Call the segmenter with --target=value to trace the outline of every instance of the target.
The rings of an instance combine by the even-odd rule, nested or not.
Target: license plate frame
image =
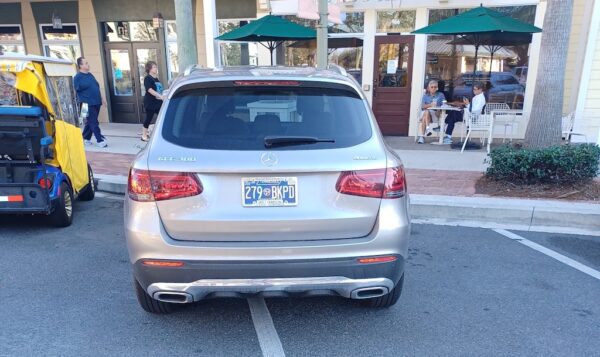
[[[298,205],[298,182],[297,177],[246,177],[241,179],[242,197],[242,207],[293,207]]]

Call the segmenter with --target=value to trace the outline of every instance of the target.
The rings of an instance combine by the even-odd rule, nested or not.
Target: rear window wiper
[[[329,143],[333,143],[336,141],[333,139],[324,139],[315,137],[305,136],[266,136],[264,140],[265,146],[267,148],[278,146],[282,146],[302,144],[309,144],[325,142]]]

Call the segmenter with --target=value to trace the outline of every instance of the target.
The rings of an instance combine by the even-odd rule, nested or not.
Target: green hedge
[[[514,148],[506,146],[492,150],[490,154],[490,165],[486,173],[487,177],[496,180],[507,181],[520,184],[552,183],[556,184],[581,182],[591,180],[599,174],[600,147],[593,144],[581,144],[579,145],[571,145],[557,146],[541,149]]]

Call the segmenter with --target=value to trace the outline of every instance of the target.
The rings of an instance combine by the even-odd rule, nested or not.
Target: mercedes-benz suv
[[[309,68],[246,67],[219,69],[190,68],[172,84],[147,147],[137,155],[130,170],[124,216],[126,237],[138,300],[142,308],[151,313],[167,313],[176,305],[215,297],[332,295],[361,300],[370,306],[385,307],[395,304],[401,293],[410,232],[409,202],[403,165],[398,155],[386,146],[369,106],[357,82],[337,66],[326,71]]]

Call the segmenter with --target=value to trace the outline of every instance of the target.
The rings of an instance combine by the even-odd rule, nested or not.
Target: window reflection
[[[381,11],[377,13],[377,33],[405,33],[413,31],[415,28],[416,11]]]

